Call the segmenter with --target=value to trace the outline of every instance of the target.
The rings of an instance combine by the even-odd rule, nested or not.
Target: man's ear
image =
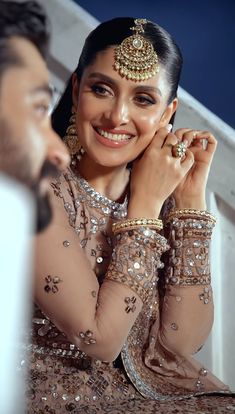
[[[72,97],[73,107],[77,112],[78,101],[79,89],[79,85],[76,73],[73,73],[72,76]]]
[[[178,106],[178,98],[175,98],[167,107],[161,117],[159,127],[164,127],[168,125],[171,118],[176,111],[176,110]]]

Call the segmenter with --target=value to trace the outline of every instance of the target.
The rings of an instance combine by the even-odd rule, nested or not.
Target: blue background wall
[[[181,80],[181,86],[212,111],[235,129],[235,105],[234,101],[235,93],[235,0],[141,0],[117,0],[113,1],[101,0],[75,0],[78,4],[99,20],[103,21],[118,16],[145,17],[158,23],[171,33],[181,48],[184,58],[184,67]]]

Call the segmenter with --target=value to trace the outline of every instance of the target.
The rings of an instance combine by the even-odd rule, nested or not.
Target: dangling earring
[[[76,113],[74,109],[72,107],[72,114],[69,120],[69,124],[66,130],[66,133],[63,139],[69,150],[71,157],[71,163],[74,167],[76,165],[77,161],[79,161],[84,153],[84,151],[82,147],[78,138],[76,126]]]

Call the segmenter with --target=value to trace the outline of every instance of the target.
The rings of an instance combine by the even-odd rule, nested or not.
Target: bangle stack
[[[213,223],[214,224],[216,223],[216,219],[212,214],[207,211],[203,210],[189,209],[173,209],[169,214],[166,219],[166,223],[170,221],[170,220],[174,218],[189,219],[187,218],[193,219],[197,219],[209,221]]]
[[[158,219],[138,218],[134,218],[125,220],[113,223],[112,228],[113,233],[115,234],[128,230],[138,229],[141,227],[147,227],[151,229],[159,231],[163,229],[163,224],[162,220]]]
[[[116,228],[115,243],[110,263],[105,276],[105,281],[111,280],[120,283],[129,287],[133,292],[139,296],[143,303],[151,302],[152,298],[156,293],[156,286],[158,279],[158,269],[163,267],[163,263],[161,261],[162,254],[169,249],[166,239],[154,229],[136,224],[136,220],[132,220],[135,224]],[[130,220],[124,220],[128,223]]]
[[[168,233],[168,238],[171,248],[171,250],[165,272],[165,283],[171,285],[189,286],[202,285],[209,285],[211,281],[209,261],[209,248],[213,227],[215,226],[216,220],[212,214],[204,210],[188,209],[173,209],[168,215],[165,222]]]

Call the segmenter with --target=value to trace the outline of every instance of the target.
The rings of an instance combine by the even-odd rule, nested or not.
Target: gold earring
[[[69,150],[71,157],[71,165],[75,165],[78,160],[80,160],[82,155],[83,155],[84,151],[81,145],[77,134],[76,123],[76,113],[74,109],[71,110],[72,114],[69,120],[69,124],[66,130],[66,133],[63,139],[65,143]]]

